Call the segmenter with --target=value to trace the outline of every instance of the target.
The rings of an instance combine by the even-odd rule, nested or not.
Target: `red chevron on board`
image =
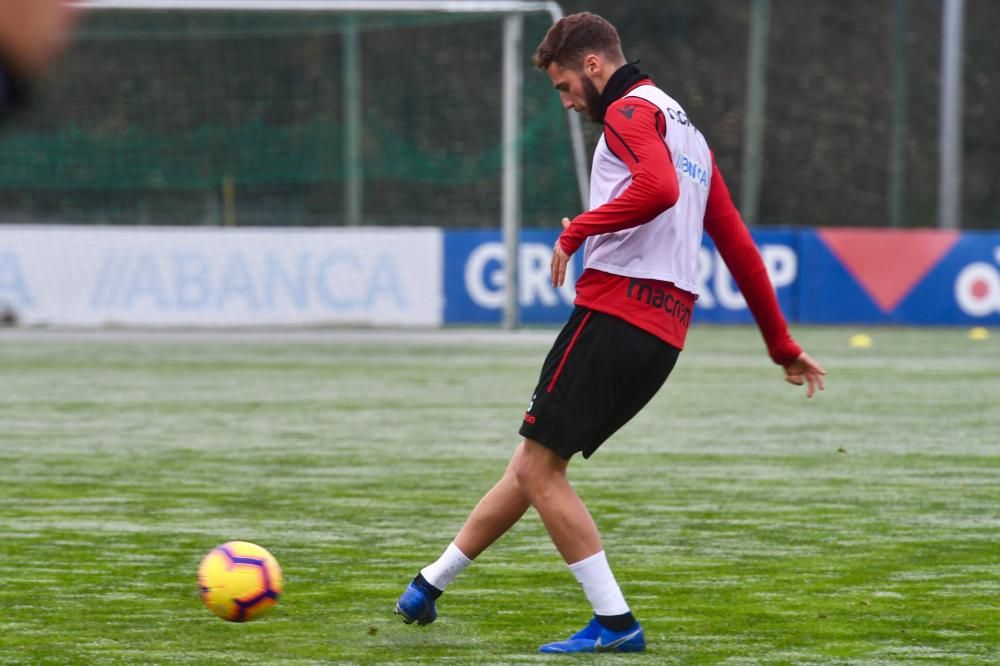
[[[829,228],[816,231],[820,238],[882,311],[886,313],[891,312],[912,290],[920,281],[951,249],[959,238],[959,232],[946,230],[906,230]]]

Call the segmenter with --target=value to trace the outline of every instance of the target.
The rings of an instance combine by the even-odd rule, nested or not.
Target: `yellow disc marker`
[[[989,339],[989,331],[984,327],[973,327],[968,334],[968,339],[975,341],[983,341]]]
[[[869,335],[865,334],[855,334],[850,338],[849,342],[850,348],[865,349],[872,347],[873,341]]]

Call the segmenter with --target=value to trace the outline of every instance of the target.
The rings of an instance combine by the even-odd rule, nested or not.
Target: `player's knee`
[[[515,464],[513,470],[513,475],[518,487],[531,499],[532,491],[537,485],[537,473],[528,462],[519,459]]]
[[[552,487],[552,481],[564,474],[564,467],[556,456],[537,443],[526,441],[519,451],[513,465],[514,478],[521,489],[531,501],[542,498]]]

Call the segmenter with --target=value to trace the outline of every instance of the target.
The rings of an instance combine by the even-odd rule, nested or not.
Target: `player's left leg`
[[[596,524],[589,512],[567,479],[566,472],[568,461],[540,443],[526,438],[516,471],[518,482],[540,516],[552,540],[582,587],[594,611],[594,619],[582,630],[569,639],[542,646],[541,652],[642,651],[645,646],[644,635],[628,606],[607,561]]]
[[[645,637],[629,608],[609,566],[594,521],[566,478],[567,461],[577,452],[588,459],[604,441],[628,421],[655,395],[675,365],[679,350],[656,337],[616,317],[591,310],[580,323],[574,344],[567,345],[554,368],[548,361],[521,431],[527,440],[518,479],[594,609],[595,619],[569,639],[542,646],[544,652],[637,651],[645,648]]]
[[[567,563],[574,563],[599,552],[602,548],[599,533],[591,515],[569,482],[566,473],[568,462],[550,449],[532,439],[526,439],[522,445],[522,454],[518,457],[515,471],[516,479],[524,494],[538,512],[552,540]]]

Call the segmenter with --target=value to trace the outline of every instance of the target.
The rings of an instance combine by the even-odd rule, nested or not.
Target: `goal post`
[[[120,11],[165,12],[295,12],[336,13],[352,15],[384,14],[492,15],[502,17],[501,146],[500,218],[505,254],[505,296],[502,324],[506,330],[519,326],[519,303],[518,249],[522,220],[522,156],[523,22],[525,14],[540,13],[548,16],[553,23],[564,15],[560,5],[555,1],[487,0],[77,0],[73,5],[91,12]],[[343,147],[342,163],[344,186],[342,202],[344,224],[359,224],[362,217],[360,124],[362,115],[359,81],[360,55],[355,24],[349,23],[343,43]],[[587,208],[589,184],[581,124],[577,113],[567,111],[574,174],[582,208]],[[225,184],[225,201],[232,199],[232,180]],[[231,220],[236,216],[227,213],[222,219]]]

